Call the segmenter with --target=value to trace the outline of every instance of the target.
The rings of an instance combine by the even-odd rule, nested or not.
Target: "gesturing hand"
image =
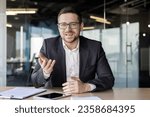
[[[66,94],[73,94],[82,93],[90,91],[90,85],[87,83],[83,83],[79,78],[75,77],[71,77],[70,80],[69,80],[61,86],[63,86],[63,92]]]
[[[51,73],[53,70],[54,64],[55,66],[56,61],[51,59],[46,58],[41,52],[39,55],[39,60],[38,58],[39,64],[40,64],[42,69],[43,69],[44,73],[48,74],[52,74]]]

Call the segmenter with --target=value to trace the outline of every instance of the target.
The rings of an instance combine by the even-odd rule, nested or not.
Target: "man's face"
[[[77,40],[80,34],[80,32],[83,26],[81,26],[83,25],[79,23],[78,16],[76,14],[72,13],[64,13],[66,14],[61,14],[58,19],[58,27],[60,35],[65,42],[68,43],[72,43]]]

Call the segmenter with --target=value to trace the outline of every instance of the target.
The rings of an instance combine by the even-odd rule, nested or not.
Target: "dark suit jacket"
[[[100,42],[94,41],[95,40],[90,40],[84,37],[81,36],[79,37],[80,41],[79,48],[80,62],[79,73],[79,77],[82,82],[89,83],[96,85],[96,89],[92,91],[100,91],[112,88],[114,84],[114,78],[111,70],[107,60],[103,49]],[[32,81],[35,87],[37,87],[44,86],[48,88],[51,87],[58,87],[62,86],[63,83],[66,82],[66,70],[65,55],[65,51],[62,44],[62,40],[60,36],[57,37],[44,40],[43,45],[40,51],[41,52],[49,59],[55,59],[56,61],[53,71],[51,74],[49,79],[45,80],[43,74],[42,70],[39,64],[38,62],[32,74]]]

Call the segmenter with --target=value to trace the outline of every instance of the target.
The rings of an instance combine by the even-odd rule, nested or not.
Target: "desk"
[[[73,96],[97,96],[102,99],[105,100],[150,100],[150,88],[114,88],[111,90],[109,90],[101,92],[86,93],[80,94],[76,94]],[[47,92],[42,93],[45,94],[43,93],[57,92],[62,92],[62,89],[60,88],[51,88],[53,89],[48,89]],[[9,89],[13,88],[11,87],[0,87],[0,91],[3,91]],[[65,97],[67,98],[63,98],[63,100],[70,100],[70,97]],[[26,99],[31,99],[32,101],[33,97],[31,97]]]

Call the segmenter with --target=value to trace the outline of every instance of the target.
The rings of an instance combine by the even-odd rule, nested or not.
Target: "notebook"
[[[41,93],[46,91],[46,89],[43,89],[31,87],[18,87],[4,91],[1,91],[0,94],[0,98],[3,99],[24,99],[31,96]]]

